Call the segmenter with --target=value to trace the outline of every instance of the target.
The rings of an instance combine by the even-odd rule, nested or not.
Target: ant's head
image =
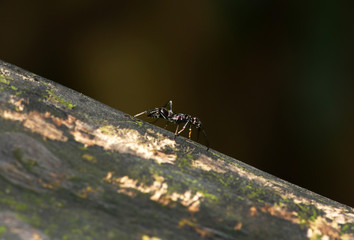
[[[202,126],[202,124],[200,120],[196,117],[192,117],[191,122],[196,128],[201,128]]]
[[[159,108],[155,108],[147,111],[147,116],[153,118],[159,118],[160,116],[160,110]]]
[[[148,110],[147,112],[147,116],[153,118],[163,118],[163,117],[168,115],[168,110],[165,108],[155,108],[151,110]]]

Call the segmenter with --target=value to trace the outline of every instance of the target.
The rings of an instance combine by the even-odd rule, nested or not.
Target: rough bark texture
[[[35,239],[199,239],[327,239],[354,239],[354,216],[353,209],[272,176],[212,149],[206,152],[206,147],[182,137],[173,140],[173,133],[136,119],[65,87],[6,63],[0,61],[0,239]]]

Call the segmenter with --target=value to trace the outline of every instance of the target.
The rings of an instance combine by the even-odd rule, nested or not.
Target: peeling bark
[[[4,62],[0,62],[0,239],[179,239],[354,239],[354,214],[353,209],[268,174],[212,149],[207,152],[204,146],[181,137],[173,140],[173,133],[131,117],[70,89]]]

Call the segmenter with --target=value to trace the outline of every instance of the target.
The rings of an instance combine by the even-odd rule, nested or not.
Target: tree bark
[[[341,204],[275,177],[216,151],[182,137],[173,138],[173,133],[137,119],[56,83],[4,62],[0,62],[0,239],[161,239],[327,239],[354,239],[354,217],[353,208]]]

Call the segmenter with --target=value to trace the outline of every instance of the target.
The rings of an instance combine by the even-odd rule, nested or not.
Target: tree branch
[[[182,137],[173,138],[173,133],[132,117],[58,84],[4,62],[0,62],[0,238],[5,239],[194,239],[198,238],[217,239],[313,239],[328,237],[332,239],[354,239],[354,216],[353,209],[268,174],[214,150]]]

